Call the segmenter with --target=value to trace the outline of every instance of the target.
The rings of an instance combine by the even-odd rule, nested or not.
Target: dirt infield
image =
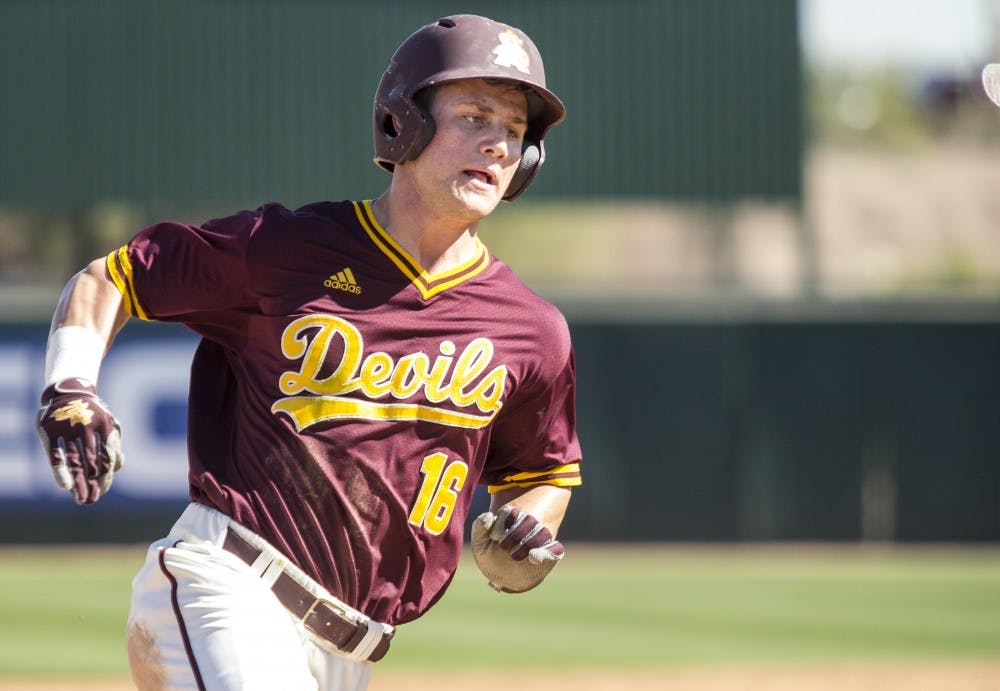
[[[914,667],[878,666],[797,669],[767,669],[763,668],[718,670],[700,669],[654,672],[613,674],[606,671],[560,675],[545,673],[534,675],[488,676],[484,674],[427,678],[384,677],[373,680],[369,691],[485,691],[508,689],[523,691],[955,691],[1000,691],[1000,663],[993,665],[918,666]]]
[[[580,672],[569,674],[542,672],[526,674],[492,672],[435,674],[424,671],[408,674],[397,671],[375,674],[369,691],[484,691],[507,689],[525,691],[869,691],[1000,691],[1000,663],[981,663],[922,664],[885,664],[775,668],[682,669],[658,671],[613,673],[606,671]],[[133,685],[122,678],[86,681],[0,680],[0,691],[132,691]]]

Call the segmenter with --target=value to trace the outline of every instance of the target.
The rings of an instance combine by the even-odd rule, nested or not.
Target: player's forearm
[[[502,507],[509,504],[533,516],[548,529],[555,537],[566,512],[570,498],[571,492],[569,488],[546,485],[541,485],[526,489],[513,488],[499,492],[493,495],[491,501],[491,511],[495,513]]]
[[[103,258],[92,262],[67,283],[60,297],[53,315],[46,356],[45,380],[47,385],[69,377],[81,378],[96,384],[101,361],[117,333],[128,319],[121,296],[107,272]]]

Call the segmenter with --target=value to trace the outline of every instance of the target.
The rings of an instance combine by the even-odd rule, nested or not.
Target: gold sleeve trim
[[[108,272],[117,289],[122,295],[125,309],[129,314],[145,321],[150,321],[149,316],[143,308],[135,295],[133,283],[133,269],[128,253],[128,246],[126,245],[108,254],[106,261]]]
[[[547,485],[562,487],[578,486],[582,484],[579,462],[574,462],[544,471],[536,471],[517,473],[504,477],[502,483],[495,485],[488,485],[487,489],[490,494],[513,488],[529,488],[534,486]]]

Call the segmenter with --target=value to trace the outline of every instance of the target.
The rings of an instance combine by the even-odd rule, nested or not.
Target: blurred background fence
[[[549,84],[566,102],[570,118],[547,138],[547,161],[529,194],[482,224],[486,243],[533,287],[567,312],[578,352],[580,430],[586,454],[585,481],[567,518],[566,537],[600,540],[710,539],[997,540],[1000,532],[1000,112],[989,107],[975,82],[978,64],[999,57],[995,37],[970,59],[919,69],[907,61],[846,66],[825,60],[810,44],[824,0],[513,0],[504,4],[468,2],[460,10],[487,14],[525,29],[543,50]],[[195,222],[274,199],[291,207],[319,199],[375,197],[389,179],[371,164],[371,98],[393,48],[414,28],[457,9],[447,2],[37,0],[0,3],[0,317],[0,473],[0,541],[145,540],[171,518],[184,496],[184,398],[193,336],[174,327],[129,325],[101,373],[104,394],[124,419],[128,465],[103,505],[81,512],[56,494],[31,429],[47,321],[62,283],[85,262],[120,244],[148,222],[167,217]],[[967,0],[992,37],[997,36],[998,2]]]
[[[272,197],[297,206],[335,192],[350,198],[371,194],[385,184],[384,175],[371,165],[371,102],[375,86],[395,47],[415,28],[456,10],[453,2],[272,2],[113,0],[82,2],[44,0],[3,5],[2,75],[18,96],[3,114],[3,201],[75,207],[103,199],[190,206],[253,204]],[[710,0],[706,2],[567,0],[540,2],[516,0],[499,9],[490,3],[465,3],[469,11],[499,10],[507,22],[524,28],[544,50],[551,85],[564,99],[572,116],[552,141],[547,170],[533,195],[567,198],[630,197],[724,199],[753,195],[798,199],[801,181],[801,93],[795,6],[791,0]]]

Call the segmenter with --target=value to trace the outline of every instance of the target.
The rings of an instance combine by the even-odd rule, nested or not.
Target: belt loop
[[[366,622],[367,626],[367,630],[364,636],[355,649],[349,653],[349,657],[365,661],[367,660],[378,644],[382,641],[385,630],[385,626],[381,623],[368,618]]]
[[[282,573],[286,565],[281,559],[274,559],[269,563],[264,571],[260,576],[262,581],[269,589],[272,588],[274,584]]]
[[[261,551],[253,562],[249,567],[258,575],[256,576],[261,577],[272,564],[272,559],[266,552]]]

